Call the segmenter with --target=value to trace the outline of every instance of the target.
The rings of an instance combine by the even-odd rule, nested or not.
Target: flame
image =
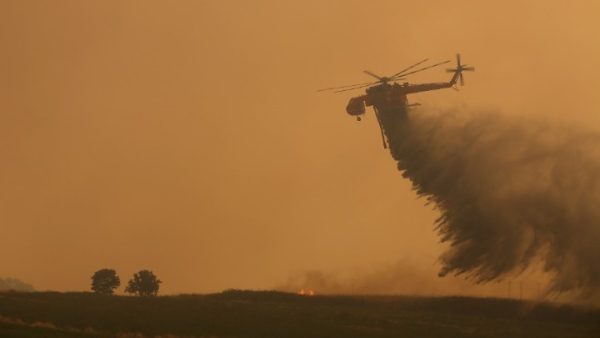
[[[314,290],[310,289],[304,290],[306,289],[302,289],[296,294],[306,296],[314,296],[315,294]]]

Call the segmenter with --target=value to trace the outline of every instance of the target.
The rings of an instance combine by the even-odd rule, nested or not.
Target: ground
[[[53,338],[80,337],[354,337],[600,337],[600,309],[502,299],[455,297],[434,298],[397,296],[306,296],[270,291],[236,291],[232,290],[217,294],[150,297],[104,296],[87,293],[0,293],[0,337],[49,337]]]

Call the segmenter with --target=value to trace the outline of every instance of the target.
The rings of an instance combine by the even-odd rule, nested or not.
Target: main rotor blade
[[[460,82],[461,86],[464,86],[464,81],[463,74],[461,73],[459,74]]]
[[[362,71],[365,73],[376,78],[381,81],[382,79],[383,78],[369,71],[365,70],[366,71]]]
[[[440,65],[445,64],[450,62],[449,60],[445,60],[447,61],[440,62],[436,64],[421,68],[407,73],[401,74],[402,77],[416,73],[422,71],[435,67]],[[394,78],[391,79],[394,80]]]
[[[471,66],[466,66],[468,67],[463,67],[462,70],[465,71],[474,71],[475,69],[475,68]]]
[[[427,57],[426,59],[425,59],[410,66],[391,76],[391,78],[398,76],[399,76],[403,73],[410,70],[415,67],[429,60]]]
[[[456,67],[460,68],[461,64],[461,61],[460,54],[457,53],[456,55],[457,63],[458,66]]]
[[[379,83],[377,82],[370,82],[368,83],[364,83],[349,85],[335,87],[325,88],[317,90],[317,92],[332,90],[335,90],[347,88],[358,86],[360,86],[374,84]]]
[[[374,82],[376,83],[373,83],[357,87],[344,89],[340,90],[334,91],[334,93],[338,93],[347,91],[359,89],[363,88],[368,87],[374,84],[376,84],[379,82]]]

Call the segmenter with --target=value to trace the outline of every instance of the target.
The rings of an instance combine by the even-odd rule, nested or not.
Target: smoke
[[[33,287],[33,286],[14,278],[0,278],[0,291],[16,291],[31,292],[35,291]]]
[[[492,283],[474,286],[471,282],[459,277],[438,278],[433,270],[418,264],[407,258],[403,258],[391,264],[386,264],[369,270],[359,269],[336,271],[327,271],[315,270],[298,273],[289,277],[285,283],[278,285],[275,289],[291,292],[297,292],[301,290],[313,290],[318,294],[347,294],[370,295],[384,295],[397,294],[426,296],[455,295],[488,296],[507,297],[507,283]],[[529,281],[523,295],[528,298],[535,298],[539,296],[536,282]],[[516,281],[511,281],[516,285]]]
[[[434,205],[440,214],[436,227],[442,242],[448,242],[449,248],[440,257],[441,267],[440,276],[461,275],[478,283],[488,282],[519,274],[533,264],[541,260],[544,271],[551,275],[550,290],[556,292],[573,292],[586,297],[599,297],[600,290],[600,134],[571,126],[552,125],[538,121],[526,121],[491,113],[471,114],[454,112],[430,113],[420,111],[407,114],[395,112],[381,113],[381,120],[389,145],[391,153],[404,177],[412,181],[415,192]]]

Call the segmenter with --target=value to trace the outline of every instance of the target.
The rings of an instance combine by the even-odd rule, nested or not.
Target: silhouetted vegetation
[[[95,292],[99,294],[113,294],[114,290],[120,286],[120,279],[116,273],[116,271],[112,269],[102,269],[95,272],[93,276],[91,277],[92,281],[91,289]]]
[[[146,270],[142,270],[134,274],[133,278],[128,282],[128,286],[126,287],[125,292],[142,296],[156,296],[158,293],[160,285],[162,282],[156,277],[152,271]]]
[[[279,292],[259,292],[230,290],[219,294],[148,297],[133,297],[121,296],[105,297],[90,293],[14,293],[0,294],[0,315],[20,319],[25,323],[50,323],[63,331],[48,329],[49,335],[25,335],[29,327],[20,326],[23,335],[6,335],[7,330],[16,330],[14,325],[0,323],[0,336],[21,337],[74,337],[77,329],[82,337],[114,337],[120,332],[138,333],[148,337],[171,334],[181,337],[345,337],[490,337],[600,337],[600,310],[553,304],[538,304],[513,300],[457,297],[430,298],[389,296],[317,296],[311,297]]]

